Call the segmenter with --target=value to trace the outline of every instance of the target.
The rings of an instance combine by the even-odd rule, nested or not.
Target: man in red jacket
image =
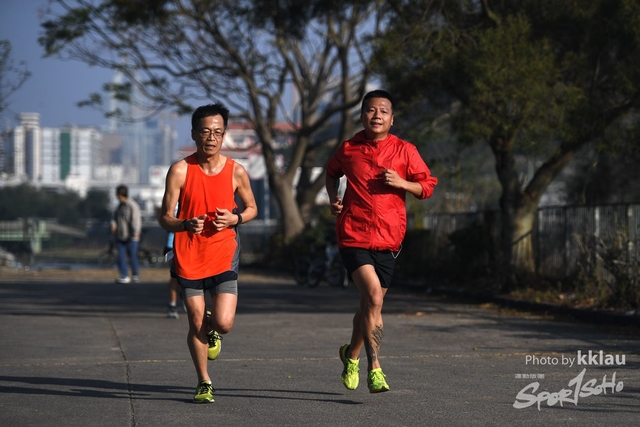
[[[376,90],[366,94],[362,102],[361,119],[364,130],[342,144],[327,164],[326,187],[331,203],[332,214],[337,216],[336,231],[342,259],[350,277],[360,291],[360,305],[354,317],[351,341],[340,348],[340,357],[343,364],[342,381],[347,389],[355,390],[359,383],[359,354],[364,344],[367,357],[367,380],[369,391],[373,393],[388,391],[389,387],[379,361],[379,354],[383,331],[382,311],[383,301],[392,280],[396,259],[400,252],[406,229],[406,215],[405,196],[407,192],[419,199],[430,198],[438,179],[431,176],[430,172],[415,146],[389,133],[393,120],[393,100],[390,94],[382,90]],[[337,193],[339,179],[346,175],[347,185],[343,200]]]

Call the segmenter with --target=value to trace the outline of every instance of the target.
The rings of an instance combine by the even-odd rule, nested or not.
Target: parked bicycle
[[[107,249],[100,252],[97,257],[97,262],[100,267],[106,268],[111,267],[116,264],[117,260],[117,251],[114,239],[110,237]]]
[[[138,257],[139,259],[145,267],[153,267],[163,262],[164,262],[164,257],[160,252],[156,251],[152,251],[145,247],[138,247]]]
[[[307,273],[307,278],[306,282],[309,287],[315,287],[319,285],[322,280],[327,281],[330,286],[336,286],[346,288],[348,285],[348,274],[342,262],[337,243],[333,242],[327,241],[325,245],[325,250],[323,256],[313,259],[310,263]]]
[[[107,268],[114,266],[117,262],[118,254],[117,249],[113,235],[111,235],[109,239],[108,247],[97,255],[97,262],[100,267]],[[153,251],[142,245],[142,237],[138,247],[138,258],[141,264],[145,267],[153,267],[164,261],[164,256],[158,251]],[[144,230],[142,234],[144,235]]]

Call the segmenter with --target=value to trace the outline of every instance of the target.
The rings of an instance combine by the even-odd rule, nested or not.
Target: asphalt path
[[[352,318],[358,303],[357,289],[329,288],[325,282],[315,289],[298,286],[289,277],[257,272],[241,272],[239,304],[234,328],[223,338],[221,358],[208,364],[216,391],[214,404],[192,404],[197,379],[186,345],[187,322],[184,313],[178,320],[166,318],[166,270],[144,270],[141,284],[114,284],[114,271],[52,271],[30,272],[0,271],[0,426],[201,426],[206,425],[255,426],[638,426],[640,418],[640,338],[636,329],[601,326],[503,310],[491,304],[475,305],[440,297],[431,297],[422,290],[390,289],[384,305],[384,336],[380,359],[392,391],[371,395],[366,388],[366,357],[361,354],[361,386],[353,392],[342,387],[338,348],[349,340]]]

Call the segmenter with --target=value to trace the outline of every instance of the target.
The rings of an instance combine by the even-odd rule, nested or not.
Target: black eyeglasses
[[[213,136],[215,140],[220,140],[226,132],[223,130],[218,129],[214,130],[207,128],[201,128],[197,133],[203,138],[207,139],[212,136]]]

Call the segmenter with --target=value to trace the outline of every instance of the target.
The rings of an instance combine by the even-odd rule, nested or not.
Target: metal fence
[[[603,244],[624,249],[627,260],[637,260],[640,254],[638,248],[640,244],[640,204],[550,207],[538,209],[532,237],[537,272],[546,276],[567,277],[587,267],[596,265],[596,254],[601,250]],[[429,241],[421,245],[427,258],[440,259],[447,256],[447,249],[451,249],[451,235],[472,227],[482,227],[492,244],[491,253],[487,253],[483,262],[492,263],[498,258],[501,224],[501,214],[497,210],[471,213],[430,214],[419,218],[410,218],[408,229],[423,229],[429,231]],[[108,238],[107,224],[88,221],[81,231],[58,225],[53,221],[38,221],[30,219],[0,223],[0,246],[11,240],[31,243],[32,250],[40,246],[40,240],[49,242],[48,246],[75,246],[84,241],[82,248],[93,242],[99,249],[106,245]],[[255,220],[241,226],[240,233],[243,261],[249,263],[260,261],[270,250],[271,237],[278,229],[278,222],[274,220],[269,221]],[[154,221],[147,225],[146,245],[162,250],[167,234]],[[52,243],[60,236],[66,236],[63,243]]]
[[[0,266],[3,260],[12,263],[15,258],[26,264],[32,264],[41,261],[87,263],[96,262],[98,254],[109,246],[110,234],[108,221],[100,221],[89,219],[78,221],[75,227],[61,225],[55,220],[46,220],[35,218],[28,218],[11,221],[0,221]],[[240,227],[241,262],[248,264],[258,262],[270,251],[271,236],[278,230],[278,222],[274,220],[254,220]],[[143,220],[143,231],[140,246],[148,251],[161,255],[167,241],[167,232],[160,227],[155,219]]]
[[[638,259],[640,254],[638,249],[640,242],[640,205],[636,204],[614,205],[547,207],[538,209],[532,237],[537,272],[548,276],[567,277],[590,265],[596,265],[596,254],[606,246],[616,246],[625,250],[627,260]],[[452,233],[476,225],[484,227],[493,241],[498,243],[501,229],[500,212],[494,211],[487,212],[444,214],[431,214],[415,220],[414,227],[430,230],[432,246],[425,250],[436,251],[446,246]]]
[[[538,269],[541,273],[570,275],[576,272],[583,265],[596,265],[595,254],[607,247],[617,246],[626,252],[626,261],[637,259],[640,218],[640,205],[625,204],[627,205],[607,205],[587,207],[583,206],[578,206],[555,208],[543,208],[538,211],[537,224],[537,236],[536,240]]]

